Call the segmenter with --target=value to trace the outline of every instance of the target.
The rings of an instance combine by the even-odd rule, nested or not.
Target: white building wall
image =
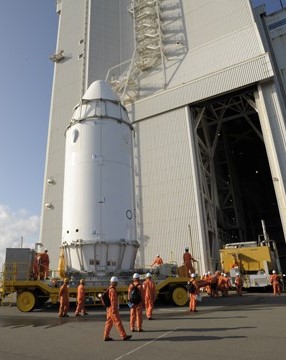
[[[174,261],[181,265],[185,247],[188,246],[193,255],[198,261],[198,270],[205,268],[206,256],[208,252],[207,245],[201,245],[205,241],[203,219],[200,207],[201,200],[197,185],[198,181],[194,140],[187,108],[180,108],[135,124],[135,158],[136,198],[138,230],[138,239],[140,243],[138,265],[143,266],[150,265],[158,253],[166,262]]]

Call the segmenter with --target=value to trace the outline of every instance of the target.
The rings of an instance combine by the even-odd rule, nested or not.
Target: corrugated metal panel
[[[180,266],[185,246],[189,246],[193,251],[194,257],[201,259],[201,251],[199,227],[198,222],[202,221],[197,210],[196,178],[192,170],[192,163],[196,155],[191,153],[189,142],[189,134],[184,108],[152,118],[137,125],[135,130],[136,138],[135,154],[136,162],[137,201],[138,221],[138,239],[141,243],[141,259],[145,259],[145,266],[151,263],[158,252],[165,261],[177,261]],[[191,224],[192,232],[192,239],[190,239],[188,224]]]
[[[173,53],[172,57],[172,48],[169,43],[167,59],[165,63],[165,75],[158,71],[151,74],[145,74],[145,78],[140,78],[141,96],[143,97],[150,96],[158,87],[162,82],[162,77],[166,76],[166,88],[168,89],[209,76],[220,71],[238,66],[241,64],[250,62],[265,53],[260,40],[252,14],[251,9],[248,2],[244,0],[233,1],[223,0],[216,2],[208,0],[203,0],[199,2],[194,0],[184,0],[182,8],[182,16],[183,20],[180,28],[183,27],[182,32],[186,52],[182,54],[177,53],[174,40]],[[169,25],[167,21],[163,28],[167,30]],[[173,10],[175,19],[177,9]]]
[[[191,49],[217,40],[217,39],[250,25],[252,22],[252,17],[248,1],[242,0],[221,0],[217,1],[209,0],[183,0],[184,11],[184,15],[186,23],[186,28],[190,30],[189,43]]]
[[[65,59],[55,65],[54,82],[52,96],[49,131],[46,166],[44,184],[44,190],[42,212],[42,218],[40,240],[45,246],[54,250],[59,249],[62,231],[62,204],[63,188],[64,166],[64,144],[65,140],[64,133],[72,113],[72,109],[78,101],[80,97],[82,89],[82,75],[83,61],[79,57],[82,50],[80,43],[84,33],[84,24],[82,20],[85,16],[85,1],[72,5],[68,2],[63,0],[61,4],[61,14],[59,18],[59,31],[57,47],[57,51],[63,50]],[[59,254],[55,251],[50,252],[51,267],[57,267]],[[48,184],[46,178],[54,178],[54,184]],[[51,203],[53,207],[49,208],[45,207],[45,203]]]
[[[268,78],[273,76],[273,72],[268,54],[266,54],[253,59],[236,65],[223,70],[195,80],[188,83],[153,96],[135,103],[136,113],[136,121],[149,117],[159,113],[165,112],[178,107],[212,97],[219,94],[232,91],[236,89]],[[134,121],[134,115],[132,115]]]

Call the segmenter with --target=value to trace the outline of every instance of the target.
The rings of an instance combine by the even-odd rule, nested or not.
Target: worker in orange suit
[[[59,309],[59,317],[69,317],[69,315],[67,314],[69,307],[69,290],[68,292],[69,279],[67,278],[65,278],[63,284],[60,288],[59,293],[60,304]]]
[[[217,287],[218,291],[221,291],[221,295],[223,296],[227,296],[228,294],[228,279],[226,275],[227,274],[221,273],[218,277]]]
[[[212,276],[211,274],[210,281],[210,297],[218,297],[218,278],[220,274],[220,273],[216,271]]]
[[[104,341],[111,341],[114,339],[110,337],[110,332],[113,326],[114,325],[115,325],[123,341],[127,341],[131,339],[132,335],[127,335],[123,326],[121,320],[119,312],[119,308],[118,297],[116,288],[118,284],[118,279],[116,276],[112,276],[110,280],[109,293],[110,302],[110,306],[106,309],[107,314],[105,326],[104,331]]]
[[[151,273],[147,273],[146,275],[146,279],[143,284],[144,294],[144,299],[146,312],[146,316],[148,320],[152,320],[153,319],[152,314],[153,316],[153,311],[154,305],[156,298],[156,290],[154,281],[152,279],[152,275]]]
[[[137,326],[137,330],[138,332],[142,332],[143,331],[142,327],[143,321],[143,308],[145,305],[144,300],[145,296],[144,293],[144,289],[141,283],[140,282],[140,275],[136,272],[133,276],[133,282],[129,285],[128,292],[128,297],[129,303],[131,303],[132,304],[130,310],[130,328],[132,332],[136,331],[135,329],[135,325]],[[140,295],[140,299],[138,303],[134,303],[132,299],[132,292],[136,287],[138,288]]]
[[[41,263],[43,271],[43,275],[44,279],[48,279],[49,275],[49,266],[50,262],[49,258],[48,251],[49,250],[45,249],[43,254],[41,254]]]
[[[204,291],[210,296],[211,294],[211,290],[210,283],[211,279],[212,275],[211,277],[211,272],[209,271],[204,275],[203,279],[207,285],[204,287]]]
[[[273,289],[273,295],[275,296],[278,295],[276,294],[281,295],[281,287],[280,283],[281,281],[280,277],[276,272],[274,269],[272,272],[272,275],[270,277],[270,284],[272,285]]]
[[[159,266],[163,264],[163,260],[158,253],[151,266],[151,267],[155,266]]]
[[[36,255],[33,262],[33,278],[34,280],[38,280],[39,278],[39,269],[38,256],[36,253]]]
[[[183,255],[183,262],[187,269],[188,275],[188,277],[191,273],[195,273],[195,270],[193,266],[192,262],[197,262],[197,260],[195,260],[189,252],[189,247],[185,248],[185,253]]]
[[[81,278],[80,283],[77,289],[77,305],[75,313],[75,316],[80,316],[81,312],[84,315],[88,315],[84,306],[85,300],[85,282],[83,278],[82,280]]]
[[[235,283],[237,295],[241,296],[243,295],[242,290],[243,286],[243,282],[239,274],[237,272],[235,279]]]
[[[192,312],[197,312],[197,296],[200,292],[200,289],[196,280],[196,274],[192,273],[190,277],[190,279],[187,285],[190,300],[189,305],[189,311]]]

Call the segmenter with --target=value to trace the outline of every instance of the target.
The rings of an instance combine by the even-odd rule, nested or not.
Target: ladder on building
[[[143,73],[158,66],[163,66],[162,70],[165,70],[164,66],[165,58],[163,43],[162,4],[164,0],[132,0],[131,6],[128,10],[133,17],[133,21],[135,40],[135,48],[133,56],[129,66],[128,70],[118,77],[111,78],[110,83],[114,90],[119,96],[124,103],[133,102],[138,97],[139,89],[138,80]]]

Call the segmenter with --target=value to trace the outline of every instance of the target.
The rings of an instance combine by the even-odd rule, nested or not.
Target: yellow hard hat
[[[68,277],[67,279],[66,277],[64,280],[64,283],[68,283],[69,281]]]

